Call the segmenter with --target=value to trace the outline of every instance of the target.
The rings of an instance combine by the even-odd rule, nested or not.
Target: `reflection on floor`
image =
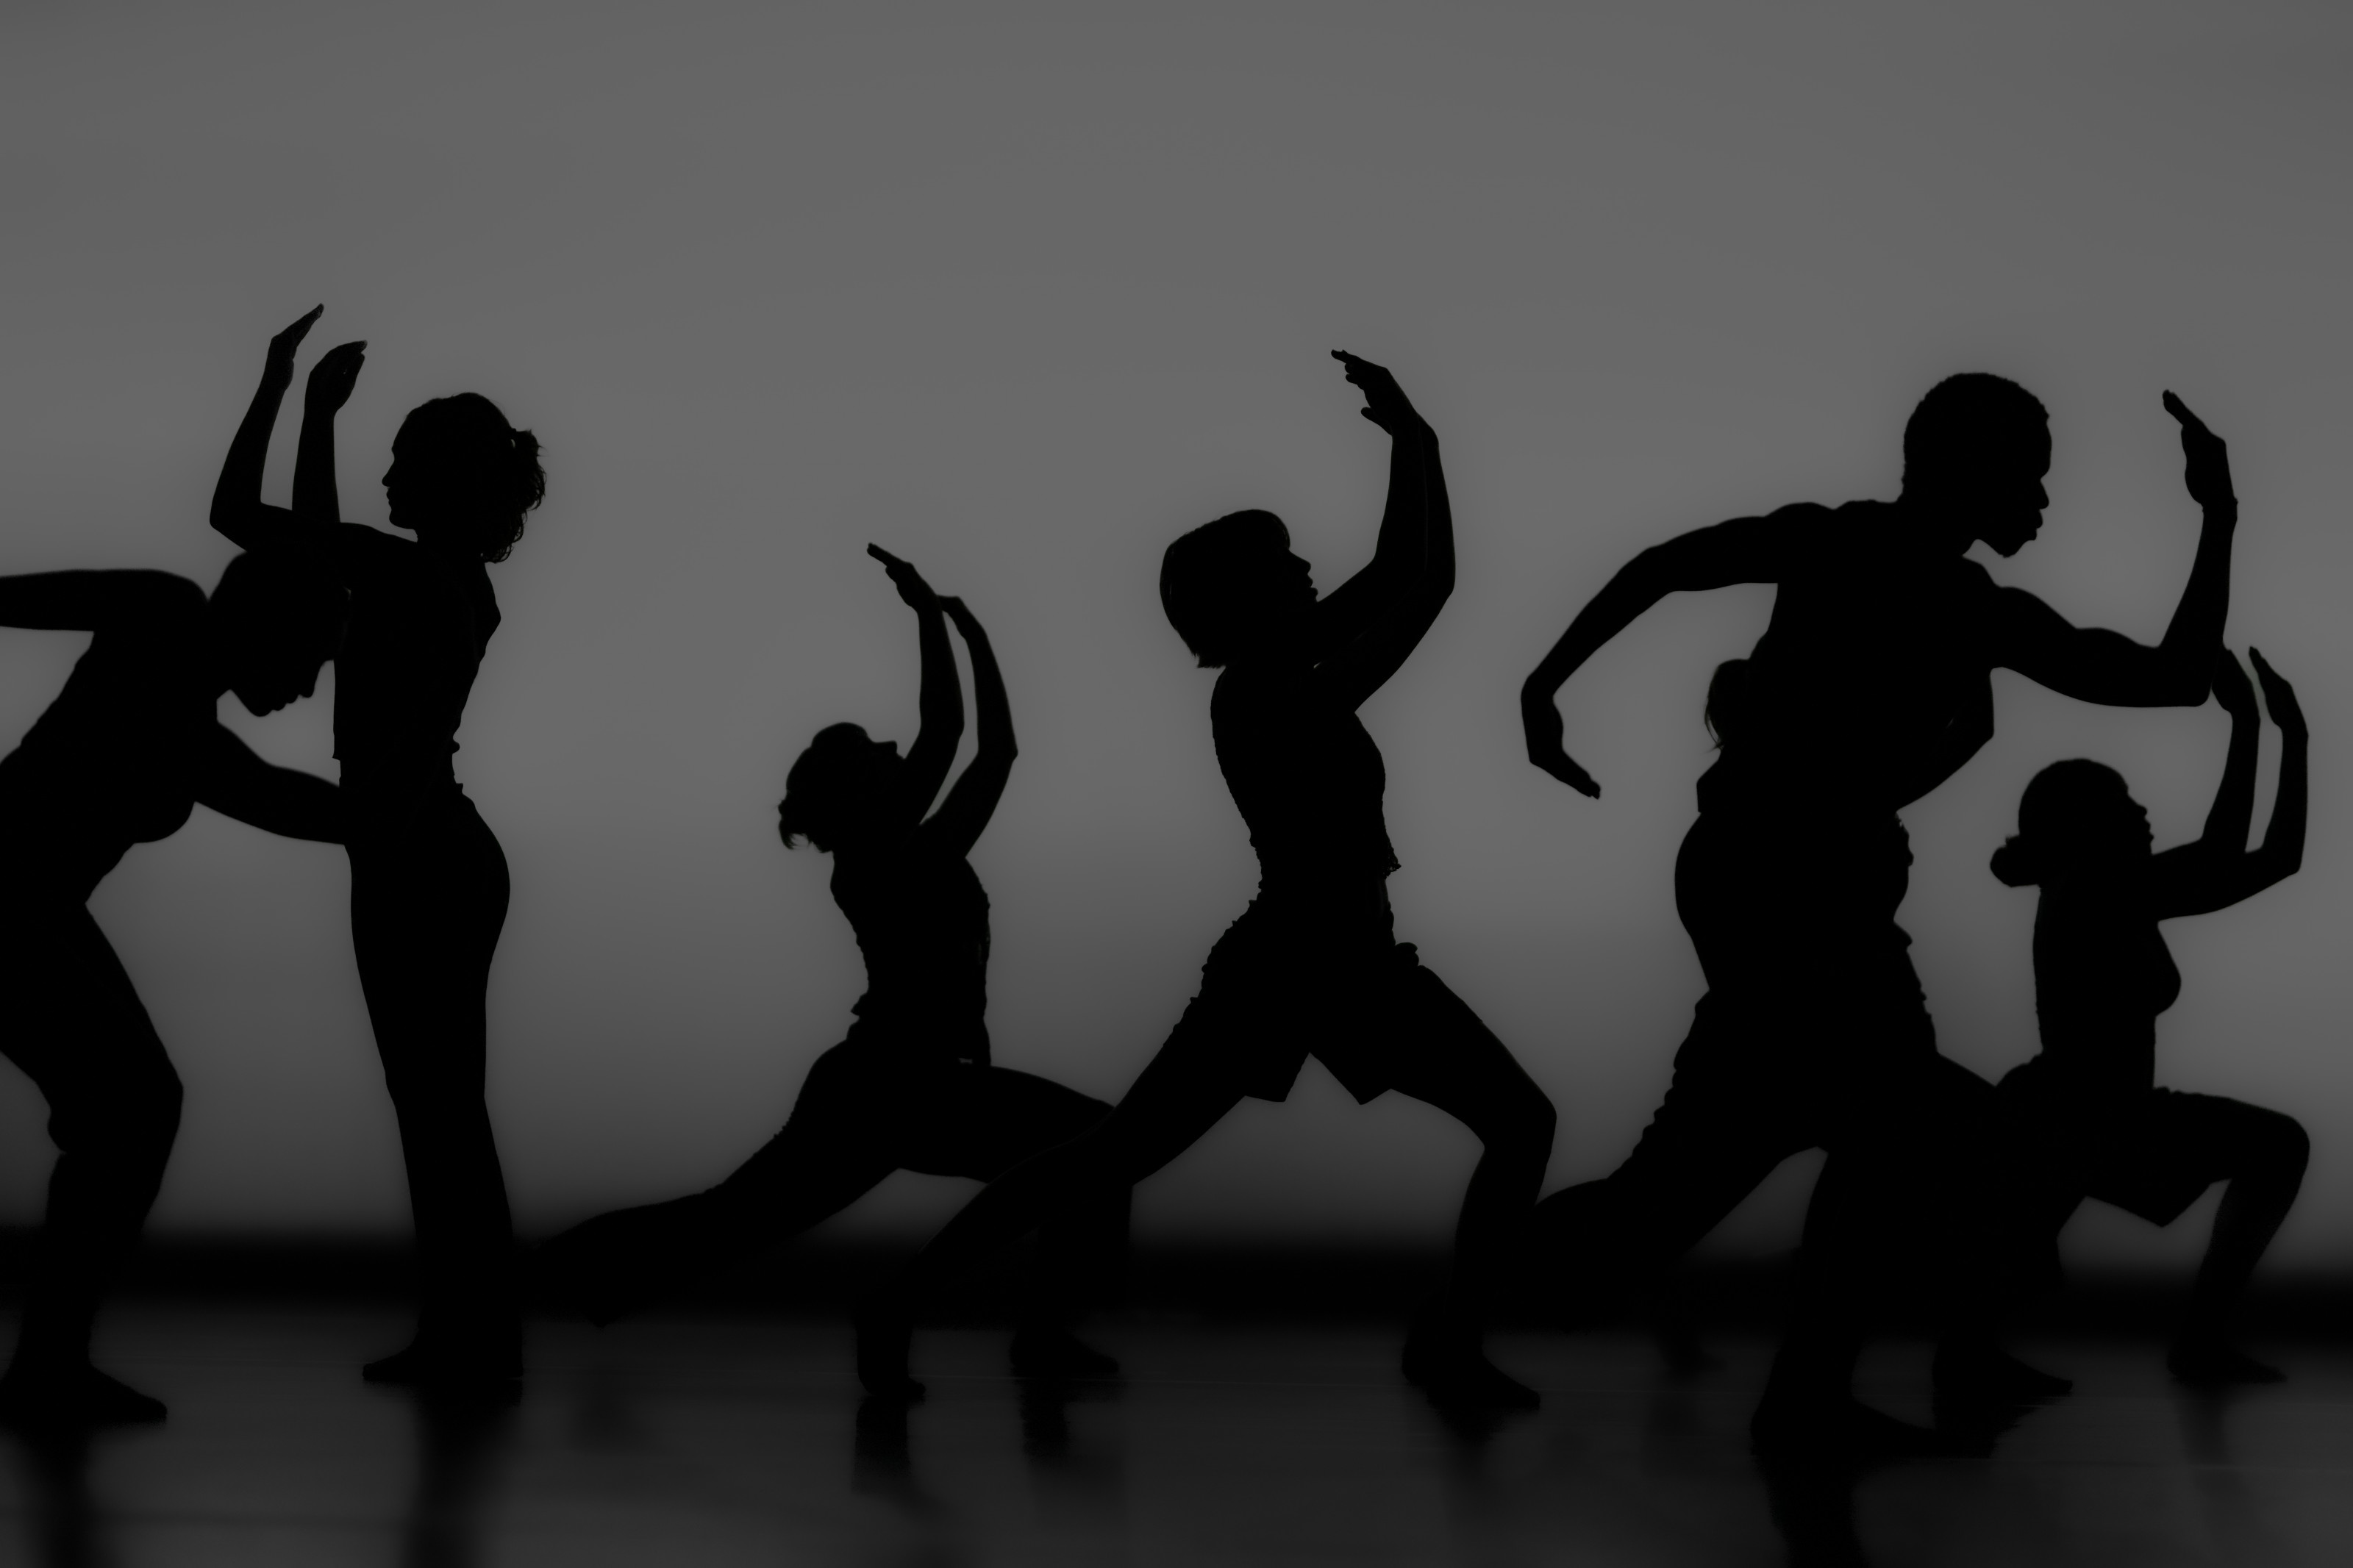
[[[2216,1403],[2169,1387],[2152,1343],[2050,1342],[2027,1348],[2079,1381],[2076,1396],[2028,1416],[1989,1460],[1908,1464],[1861,1479],[1765,1479],[1746,1451],[1744,1422],[1765,1367],[1763,1341],[1724,1342],[1720,1369],[1682,1384],[1662,1379],[1645,1343],[1630,1337],[1498,1336],[1497,1358],[1546,1390],[1544,1411],[1483,1430],[1448,1426],[1397,1381],[1392,1333],[1131,1324],[1099,1336],[1130,1368],[1124,1388],[1069,1394],[1019,1385],[1003,1373],[1001,1335],[943,1330],[917,1342],[932,1398],[911,1410],[860,1402],[849,1373],[846,1329],[824,1322],[667,1319],[598,1332],[560,1324],[534,1329],[533,1381],[513,1407],[437,1407],[359,1383],[356,1363],[398,1339],[399,1319],[375,1310],[117,1308],[101,1336],[108,1364],[173,1405],[168,1425],[45,1447],[0,1436],[0,1561],[63,1568],[383,1564],[564,1565],[849,1564],[885,1568],[1074,1564],[2336,1564],[2353,1559],[2353,1353],[2285,1347],[2293,1382]],[[1865,1367],[1865,1391],[1886,1408],[1925,1419],[1925,1352],[1895,1347]]]

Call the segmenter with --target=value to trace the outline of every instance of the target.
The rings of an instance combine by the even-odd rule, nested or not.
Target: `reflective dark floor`
[[[866,1568],[959,1568],[967,1564],[2337,1564],[2353,1560],[2353,1352],[2280,1347],[2294,1381],[2221,1402],[2185,1396],[2167,1384],[2154,1343],[2044,1342],[2025,1348],[2080,1381],[2076,1396],[2027,1417],[1989,1460],[1905,1465],[1862,1478],[1766,1480],[1746,1450],[1745,1419],[1764,1370],[1763,1341],[1724,1341],[1719,1370],[1682,1384],[1662,1379],[1645,1343],[1629,1337],[1498,1336],[1497,1358],[1546,1390],[1546,1408],[1488,1431],[1450,1428],[1393,1376],[1393,1333],[1129,1324],[1100,1334],[1131,1371],[1124,1390],[1060,1398],[1004,1375],[1001,1335],[943,1330],[918,1342],[932,1398],[911,1411],[861,1403],[849,1373],[846,1328],[826,1323],[669,1319],[598,1331],[557,1325],[534,1330],[533,1382],[514,1406],[438,1406],[359,1383],[355,1364],[400,1337],[391,1311],[128,1307],[111,1312],[101,1347],[110,1366],[172,1403],[168,1425],[43,1447],[0,1437],[0,1562],[96,1568],[367,1564],[849,1564]],[[1865,1391],[1892,1411],[1924,1417],[1925,1351],[1897,1346],[1866,1365]]]

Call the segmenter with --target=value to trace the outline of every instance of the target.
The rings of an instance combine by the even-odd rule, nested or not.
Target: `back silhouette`
[[[1797,1310],[1753,1426],[1762,1447],[1885,1452],[1945,1446],[1853,1402],[1847,1389],[1870,1308],[1905,1264],[1933,1272],[1955,1327],[1938,1379],[1947,1389],[2046,1393],[2064,1384],[1994,1352],[1979,1330],[2025,1265],[2014,1257],[2022,1184],[1989,1084],[1941,1055],[1895,912],[1907,887],[1908,841],[1895,811],[1940,784],[1992,734],[1989,670],[2007,667],[2067,696],[2115,705],[2193,704],[2203,700],[2223,624],[2235,510],[2223,445],[2169,393],[2164,405],[2181,426],[2189,487],[2205,519],[2189,583],[2159,647],[2072,626],[2023,590],[2000,588],[1962,552],[1978,540],[2010,556],[2039,531],[2051,445],[2042,405],[2013,383],[1962,374],[1932,388],[1906,424],[1903,489],[1896,501],[1799,506],[1698,530],[1644,551],[1583,608],[1522,689],[1529,758],[1583,795],[1600,789],[1567,753],[1554,693],[1596,651],[1665,594],[1755,582],[1778,585],[1771,622],[1736,682],[1735,713],[1674,869],[1677,905],[1708,981],[1664,1102],[1630,1158],[1609,1177],[1555,1194],[1539,1206],[1541,1244],[1571,1279],[1615,1285],[1644,1278],[1689,1249],[1786,1157],[1812,1146],[1831,1150],[1806,1221]]]
[[[536,440],[477,394],[431,399],[404,418],[384,480],[392,527],[415,532],[415,541],[339,521],[332,421],[354,387],[365,344],[346,342],[322,355],[308,381],[290,512],[259,501],[269,442],[299,345],[322,311],[316,308],[271,340],[260,384],[226,458],[212,505],[213,527],[258,553],[305,566],[350,590],[350,625],[339,659],[333,731],[348,814],[352,930],[357,968],[400,1133],[417,1241],[420,1322],[411,1345],[363,1369],[369,1381],[454,1386],[508,1381],[521,1373],[521,1331],[508,1203],[485,1099],[487,982],[511,890],[503,851],[455,777],[456,732],[488,642],[501,620],[485,566],[505,559],[545,491]]]
[[[834,858],[831,891],[856,934],[870,980],[847,1039],[818,1058],[784,1129],[725,1180],[702,1194],[600,1215],[552,1240],[538,1258],[554,1292],[596,1321],[607,1321],[769,1241],[800,1233],[847,1206],[898,1169],[987,1180],[1088,1130],[1110,1107],[1031,1074],[993,1065],[985,1016],[988,900],[966,858],[997,805],[1017,752],[1008,698],[986,631],[960,599],[938,597],[910,563],[869,546],[917,617],[922,666],[919,734],[906,755],[852,723],[821,730],[790,771],[777,826],[787,847],[802,837]],[[1116,1367],[1068,1333],[1064,1305],[1084,1282],[1105,1273],[1123,1246],[1127,1205],[1122,1191],[1050,1226],[1041,1260],[1042,1281],[1012,1345],[1015,1370],[1033,1375],[1105,1375]],[[932,813],[964,730],[964,707],[947,629],[951,621],[964,638],[975,676],[976,757]]]
[[[91,1367],[89,1343],[104,1277],[135,1240],[163,1177],[181,1112],[181,1085],[121,964],[85,906],[93,890],[132,845],[170,837],[199,802],[269,832],[330,843],[343,836],[338,791],[325,780],[266,764],[218,721],[218,699],[230,690],[257,716],[310,694],[341,633],[341,594],[331,584],[248,554],[233,560],[210,600],[192,582],[157,571],[65,572],[0,578],[0,625],[93,634],[60,693],[0,766],[0,1050],[32,1079],[49,1104],[49,1132],[58,1150],[16,1355],[0,1385],[0,1419],[31,1424],[162,1420],[165,1407]]]
[[[1281,1100],[1313,1054],[1362,1102],[1394,1088],[1464,1121],[1484,1146],[1462,1203],[1452,1284],[1419,1316],[1405,1348],[1405,1373],[1443,1401],[1525,1406],[1537,1396],[1492,1366],[1481,1349],[1482,1313],[1525,1222],[1550,1151],[1553,1108],[1493,1034],[1394,936],[1385,881],[1396,866],[1382,815],[1384,763],[1356,711],[1412,653],[1451,593],[1455,579],[1451,522],[1435,437],[1385,368],[1335,353],[1367,402],[1361,413],[1392,437],[1388,499],[1373,563],[1321,600],[1282,522],[1263,510],[1229,514],[1180,537],[1165,554],[1160,590],[1168,617],[1204,667],[1222,668],[1210,707],[1217,756],[1261,863],[1260,895],[1210,952],[1198,996],[1119,1105],[1091,1133],[998,1179],[953,1219],[892,1285],[868,1300],[860,1314],[859,1372],[872,1393],[920,1395],[906,1369],[913,1315],[926,1297],[956,1272],[1060,1211],[1124,1191],[1185,1152],[1245,1097]]]
[[[2214,1182],[2228,1183],[2184,1321],[2168,1358],[2175,1377],[2192,1385],[2277,1381],[2281,1373],[2227,1343],[2228,1315],[2298,1193],[2310,1146],[2295,1119],[2232,1100],[2155,1087],[2156,1018],[2178,999],[2181,979],[2158,931],[2158,921],[2227,908],[2295,873],[2301,864],[2306,821],[2306,726],[2293,690],[2259,655],[2252,655],[2283,742],[2277,799],[2262,847],[2248,851],[2260,723],[2253,688],[2227,651],[2215,665],[2214,696],[2232,720],[2225,772],[2199,840],[2155,855],[2147,816],[2115,771],[2084,759],[2051,764],[2030,783],[2020,808],[2020,832],[1994,857],[1994,873],[2008,885],[2041,888],[2032,943],[2042,1052],[2001,1080],[2001,1098],[2031,1130],[2055,1176],[2044,1222],[2052,1237],[2084,1196],[2097,1198],[2160,1226],[2169,1225]]]

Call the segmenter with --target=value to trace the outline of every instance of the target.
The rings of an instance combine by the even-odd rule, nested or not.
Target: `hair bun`
[[[1992,874],[2005,885],[2014,888],[2038,886],[2042,879],[2045,868],[2031,847],[2021,837],[2012,837],[1995,851],[1989,862]]]

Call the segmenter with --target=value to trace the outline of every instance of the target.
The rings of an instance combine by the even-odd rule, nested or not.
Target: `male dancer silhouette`
[[[1549,1102],[1474,1014],[1394,937],[1385,882],[1396,865],[1383,821],[1384,763],[1356,712],[1417,647],[1454,586],[1452,528],[1435,436],[1385,368],[1335,353],[1367,404],[1361,413],[1392,437],[1388,493],[1373,563],[1321,600],[1281,521],[1262,510],[1229,514],[1180,537],[1165,554],[1160,590],[1168,617],[1204,667],[1222,668],[1210,706],[1218,758],[1261,864],[1259,897],[1210,952],[1198,996],[1124,1098],[1091,1132],[993,1183],[944,1228],[900,1279],[860,1309],[860,1375],[874,1394],[921,1394],[906,1373],[912,1315],[926,1294],[957,1271],[1065,1206],[1130,1187],[1180,1155],[1246,1097],[1283,1100],[1309,1054],[1320,1058],[1360,1101],[1395,1088],[1462,1121],[1484,1145],[1462,1202],[1453,1283],[1419,1318],[1405,1346],[1404,1372],[1442,1401],[1527,1407],[1537,1396],[1494,1368],[1481,1350],[1482,1315],[1501,1267],[1517,1244],[1550,1150],[1555,1117]]]
[[[2199,840],[2155,854],[2147,816],[2114,770],[2081,758],[2047,766],[2029,784],[2020,805],[2020,831],[1994,856],[1992,870],[2008,886],[2041,888],[2032,942],[2042,1052],[2004,1077],[2000,1095],[2028,1125],[2057,1175],[2044,1221],[2052,1236],[2085,1195],[2112,1204],[2159,1226],[2169,1225],[2214,1182],[2228,1183],[2184,1321],[2168,1357],[2176,1379],[2197,1386],[2278,1381],[2283,1374],[2227,1343],[2227,1317],[2298,1193],[2310,1146],[2295,1119],[2226,1098],[2155,1087],[2156,1018],[2178,998],[2181,978],[2158,930],[2158,921],[2227,908],[2293,874],[2300,867],[2306,832],[2307,730],[2293,689],[2256,653],[2251,653],[2283,743],[2275,805],[2262,847],[2249,851],[2260,723],[2253,689],[2227,651],[2215,665],[2213,693],[2232,721],[2224,773]]]
[[[794,1235],[835,1214],[897,1170],[989,1179],[1094,1125],[1110,1107],[1050,1080],[993,1064],[985,1017],[989,902],[966,858],[997,806],[1017,752],[1008,700],[987,634],[960,599],[938,597],[912,564],[869,545],[917,618],[921,654],[920,730],[907,754],[848,722],[821,730],[790,769],[777,826],[787,848],[802,838],[835,858],[831,890],[858,938],[870,979],[847,1039],[817,1058],[784,1129],[725,1180],[702,1194],[600,1215],[556,1237],[540,1251],[541,1268],[557,1293],[604,1322],[769,1239]],[[1113,1260],[1124,1234],[1124,1191],[1048,1227],[1040,1286],[1012,1345],[1013,1367],[1024,1375],[1104,1375],[1116,1367],[1071,1336],[1063,1314],[1081,1276]],[[961,632],[973,667],[977,742],[974,759],[933,813],[964,729],[964,706],[946,626]]]
[[[186,579],[156,571],[71,571],[0,578],[0,625],[93,634],[59,695],[0,764],[0,1049],[35,1081],[50,1106],[49,1132],[58,1150],[15,1357],[0,1385],[0,1419],[34,1426],[162,1420],[164,1405],[93,1368],[88,1352],[104,1276],[132,1245],[157,1193],[179,1121],[182,1087],[123,968],[85,904],[132,845],[170,837],[199,802],[271,833],[328,843],[343,837],[336,787],[322,778],[266,764],[217,719],[218,699],[228,690],[258,716],[310,694],[341,633],[342,594],[331,584],[249,554],[231,561],[210,599]]]
[[[404,418],[384,480],[391,525],[415,533],[415,541],[339,521],[332,425],[361,369],[364,343],[345,343],[322,355],[308,383],[290,512],[261,504],[260,489],[269,438],[299,345],[322,311],[316,308],[271,340],[260,384],[227,453],[213,500],[212,526],[256,552],[306,565],[351,591],[350,624],[338,667],[333,732],[347,807],[353,946],[363,988],[399,1127],[418,1243],[420,1321],[413,1344],[363,1369],[370,1381],[458,1386],[503,1383],[522,1372],[510,1210],[485,1100],[487,981],[510,894],[504,854],[454,776],[455,733],[489,640],[501,619],[485,565],[505,559],[545,491],[536,440],[475,393],[429,400]]]
[[[1530,761],[1589,797],[1599,786],[1566,752],[1555,692],[1591,655],[1665,594],[1759,582],[1778,585],[1772,619],[1747,664],[1736,727],[1699,786],[1700,813],[1677,858],[1676,902],[1708,980],[1666,1100],[1631,1155],[1610,1177],[1558,1193],[1539,1206],[1541,1233],[1563,1267],[1607,1279],[1638,1276],[1682,1255],[1789,1154],[1819,1145],[1831,1152],[1808,1215],[1797,1313],[1754,1423],[1760,1445],[1902,1451],[1922,1436],[1854,1403],[1848,1391],[1865,1305],[1892,1251],[1904,1245],[1946,1253],[1947,1300],[1958,1316],[1985,1311],[2016,1229],[1988,1084],[1939,1054],[1896,913],[1911,858],[1897,811],[1948,777],[1992,733],[1989,670],[2000,666],[2078,700],[2118,705],[2190,705],[2204,700],[2223,625],[2236,510],[2223,444],[2170,392],[2163,405],[2181,426],[2188,488],[2205,518],[2190,574],[2162,643],[2150,648],[2112,632],[2074,627],[2026,591],[2000,587],[1962,552],[1978,540],[2009,557],[2039,531],[2051,447],[2045,410],[2015,383],[1965,374],[1934,386],[1906,423],[1902,490],[1895,501],[1795,506],[1692,531],[1642,552],[1587,605],[1523,686],[1523,717]],[[2048,1390],[2063,1384],[1985,1350],[1940,1363],[1940,1384]]]

